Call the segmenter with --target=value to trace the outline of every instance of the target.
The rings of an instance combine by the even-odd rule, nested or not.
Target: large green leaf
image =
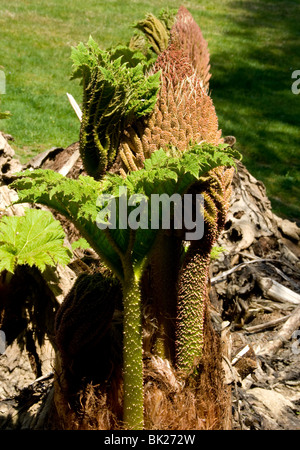
[[[142,195],[148,203],[148,223],[145,229],[139,227],[136,231],[134,245],[132,251],[132,264],[138,267],[142,262],[146,255],[151,251],[157,235],[157,230],[151,228],[151,203],[153,194],[161,195],[166,194],[171,197],[174,193],[181,196],[196,182],[209,171],[214,168],[220,166],[231,166],[235,165],[234,158],[239,155],[229,147],[222,145],[216,147],[205,143],[200,145],[196,145],[186,152],[182,153],[178,153],[175,148],[173,153],[175,156],[171,156],[162,149],[153,153],[150,158],[145,161],[145,168],[128,174],[125,180],[120,176],[113,174],[107,174],[101,184],[101,190],[107,194],[111,194],[117,201],[117,206],[119,201],[120,185],[127,189],[127,197],[138,194]],[[117,230],[107,230],[111,237],[120,247],[125,252],[129,242],[130,234],[127,230],[120,230],[118,224],[118,213],[117,215]],[[132,210],[128,207],[127,217]],[[162,218],[160,215],[160,224]]]
[[[15,180],[12,186],[17,189],[19,197],[18,203],[35,203],[45,205],[54,209],[71,221],[90,245],[103,259],[106,264],[119,275],[122,276],[122,265],[118,254],[108,241],[106,233],[98,228],[97,223],[97,215],[99,211],[98,202],[98,197],[100,193],[100,184],[90,177],[86,176],[80,176],[78,180],[69,179],[51,170],[38,169],[34,171],[26,171],[20,174],[20,177]]]
[[[183,154],[171,152],[171,156],[161,149],[152,154],[151,158],[145,161],[145,168],[131,173],[124,180],[121,176],[114,174],[107,174],[101,182],[96,181],[92,178],[87,176],[80,176],[78,180],[70,179],[50,170],[25,171],[12,185],[19,193],[19,202],[41,203],[53,208],[71,220],[91,246],[103,259],[106,264],[122,279],[123,275],[123,259],[129,250],[133,267],[140,267],[153,246],[158,230],[151,228],[151,199],[153,194],[183,195],[193,183],[214,167],[234,165],[234,155],[231,149],[223,146],[215,147],[209,144],[196,145]],[[146,200],[148,211],[148,223],[143,227],[137,228],[134,232],[126,226],[122,228],[120,220],[119,207],[123,193],[126,192],[126,224],[130,215],[138,204],[128,207],[128,201],[131,196],[139,194]],[[116,202],[116,228],[101,229],[96,225],[100,214],[104,212],[103,217],[104,223],[106,204],[99,201],[100,195],[110,195],[112,200]]]
[[[28,209],[24,216],[4,216],[0,222],[0,272],[6,270],[13,273],[17,265],[22,265],[37,266],[42,272],[47,265],[66,264],[70,261],[72,254],[68,248],[63,245],[65,234],[59,222],[55,220],[50,212],[46,211],[32,209]]]

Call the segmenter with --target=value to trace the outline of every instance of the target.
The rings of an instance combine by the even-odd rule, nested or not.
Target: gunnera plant
[[[116,227],[108,228],[109,220],[106,209],[99,200],[100,194],[110,195],[112,200],[118,203],[124,201],[130,204],[129,199],[132,195],[142,197],[144,207],[148,208],[150,217],[152,194],[161,195],[165,193],[182,195],[211,168],[234,163],[230,149],[205,145],[196,145],[179,157],[171,157],[163,150],[156,151],[145,163],[145,168],[129,173],[125,180],[121,175],[108,174],[99,182],[88,176],[80,176],[78,180],[69,179],[55,172],[47,170],[24,171],[13,184],[19,195],[19,201],[46,205],[54,209],[72,222],[89,244],[99,255],[103,261],[121,283],[123,296],[123,372],[124,394],[123,407],[124,413],[123,420],[128,427],[134,429],[143,428],[143,373],[141,280],[151,251],[154,246],[159,229],[151,227],[144,223],[138,229],[124,228],[123,218],[116,214]],[[137,213],[133,207],[127,209],[126,224],[130,224]],[[122,198],[123,188],[126,188],[126,198]]]
[[[152,56],[134,39],[129,45],[103,52],[91,38],[87,45],[80,44],[73,52],[73,78],[81,78],[83,88],[83,116],[80,133],[80,151],[87,175],[73,180],[48,170],[25,171],[12,183],[19,195],[19,202],[39,203],[54,209],[73,223],[86,241],[98,254],[109,273],[93,281],[89,278],[79,279],[57,317],[57,330],[62,363],[70,374],[78,373],[77,346],[83,355],[85,347],[76,345],[91,324],[91,335],[83,340],[91,343],[93,335],[104,347],[114,316],[114,307],[110,300],[121,293],[122,341],[122,374],[113,381],[121,401],[122,416],[121,423],[114,419],[102,421],[100,426],[133,429],[156,426],[155,411],[164,399],[164,411],[170,414],[177,400],[183,409],[174,412],[174,417],[185,416],[184,404],[192,406],[189,412],[197,410],[199,403],[193,393],[198,392],[202,367],[211,367],[206,362],[209,354],[216,346],[210,333],[207,305],[207,282],[211,251],[224,224],[229,200],[231,179],[236,155],[231,148],[223,143],[213,102],[207,92],[208,66],[204,41],[198,42],[199,30],[186,9],[180,8],[179,12],[169,20],[148,15],[139,27],[152,47]],[[187,224],[182,221],[175,226],[175,207],[170,210],[170,222],[167,230],[162,221],[162,208],[157,220],[153,222],[151,214],[154,199],[177,195],[181,199],[188,193],[192,195],[191,216],[201,213],[204,221],[204,237],[186,241]],[[91,311],[104,311],[98,323],[92,314],[85,314],[89,304]],[[193,56],[192,48],[204,48],[202,56]],[[150,322],[152,326],[145,353],[145,336]],[[161,427],[177,427],[166,417]],[[168,385],[170,400],[158,387]],[[196,417],[189,425],[197,428],[200,422]],[[203,204],[196,203],[197,193],[202,195]],[[79,327],[81,316],[89,323]],[[103,397],[94,403],[103,406]],[[202,57],[204,70],[200,69]]]
[[[223,142],[218,125],[218,120],[212,100],[204,87],[196,58],[192,58],[191,50],[194,40],[199,44],[198,37],[202,33],[187,10],[181,7],[170,32],[171,37],[168,47],[160,53],[150,73],[161,72],[161,86],[153,113],[148,117],[135,122],[125,132],[121,140],[119,155],[121,162],[121,173],[125,175],[127,171],[136,170],[143,166],[145,159],[160,148],[176,147],[180,152],[184,152],[195,142],[208,142],[217,146]],[[152,283],[152,290],[159,330],[156,348],[160,356],[168,356],[181,371],[183,367],[179,355],[182,342],[186,339],[191,342],[180,330],[189,330],[184,320],[177,321],[177,336],[183,338],[178,341],[175,337],[175,317],[177,313],[183,317],[181,310],[185,311],[189,309],[180,306],[177,293],[180,292],[179,300],[183,298],[182,287],[176,288],[182,284],[178,280],[182,244],[182,240],[173,234],[161,232],[158,238],[159,243],[153,253],[151,268],[153,276]],[[207,272],[210,261],[210,252],[222,227],[219,215],[224,216],[227,208],[232,170],[220,170],[215,173],[210,173],[205,182],[197,184],[197,192],[201,192],[205,199],[205,210],[206,236],[211,235],[209,245],[204,244],[205,238],[198,242],[199,248],[196,252],[207,254],[194,270],[205,277],[200,282],[199,277],[194,278],[196,286],[203,290],[207,280]],[[196,335],[192,329],[189,336],[194,336],[193,346],[198,349],[197,359],[192,351],[190,360],[198,360],[203,343],[202,332],[203,323],[200,319],[195,326],[199,330]],[[194,295],[199,303],[198,313],[203,317],[203,299],[196,291]],[[196,243],[193,243],[183,265],[187,267],[186,274],[192,271],[187,262]],[[182,38],[189,42],[189,48],[182,48]],[[201,40],[203,52],[207,56],[205,41]],[[183,276],[183,268],[180,269],[180,280]],[[192,370],[193,365],[189,364],[187,371]],[[192,22],[190,30],[185,24]],[[189,283],[182,282],[184,286],[189,286]],[[213,225],[215,232],[209,231]],[[177,350],[177,358],[175,354],[175,342]],[[189,310],[187,317],[192,314]]]

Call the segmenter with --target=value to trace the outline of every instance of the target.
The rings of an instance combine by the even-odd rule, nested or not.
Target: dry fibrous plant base
[[[206,339],[201,360],[194,374],[187,378],[182,378],[178,372],[168,366],[164,361],[154,358],[145,367],[145,425],[146,429],[179,430],[207,430],[230,429],[231,394],[223,382],[223,372],[221,360],[221,346],[219,338],[213,329],[210,321],[206,319],[204,327]]]
[[[75,386],[71,384],[69,379],[66,375],[65,368],[62,363],[59,353],[57,352],[55,366],[55,376],[54,389],[55,387],[54,401],[56,413],[56,428],[66,430],[99,430],[122,429],[121,421],[122,413],[122,384],[118,375],[115,375],[114,381],[107,386],[94,383],[83,379]]]
[[[204,321],[205,338],[202,358],[195,372],[188,379],[171,367],[168,361],[146,353],[144,359],[144,413],[145,429],[152,430],[207,430],[230,429],[231,396],[230,391],[223,383],[222,355],[220,340],[209,319]],[[55,405],[61,428],[71,430],[125,430],[122,420],[122,408],[123,388],[121,372],[117,370],[115,374],[107,384],[95,384],[92,380],[88,381],[82,380],[80,389],[74,393],[70,392],[70,386],[64,376],[64,369],[58,354],[56,362]]]

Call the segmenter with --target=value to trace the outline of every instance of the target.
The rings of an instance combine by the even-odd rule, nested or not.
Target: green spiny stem
[[[146,257],[140,265],[134,269],[132,259],[132,252],[136,235],[134,230],[131,230],[127,249],[124,254],[116,243],[111,238],[110,234],[106,229],[106,234],[110,243],[119,255],[122,262],[123,276],[119,278],[122,284],[123,298],[123,379],[124,387],[123,410],[123,420],[126,427],[133,430],[142,430],[144,426],[143,389],[143,353],[142,330],[141,297],[141,280]]]
[[[123,290],[124,318],[123,359],[124,381],[124,390],[123,419],[128,429],[139,430],[143,429],[144,422],[143,417],[143,366],[142,343],[141,306],[141,301],[140,280],[128,265],[124,275]]]
[[[201,357],[203,345],[203,333],[204,315],[206,306],[208,277],[210,260],[210,251],[204,251],[199,248],[199,242],[195,245],[192,244],[186,256],[185,262],[180,274],[179,279],[178,304],[176,338],[176,365],[178,370],[183,372],[189,374],[197,364]]]

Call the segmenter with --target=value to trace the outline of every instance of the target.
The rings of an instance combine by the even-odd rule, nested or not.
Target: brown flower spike
[[[200,80],[205,91],[208,92],[209,85],[209,81],[211,77],[210,70],[210,57],[207,43],[203,36],[201,30],[188,10],[183,6],[181,6],[178,11],[175,23],[171,31],[171,41],[184,50],[185,50],[192,64],[196,71],[197,75]]]
[[[176,44],[171,43],[166,50],[159,55],[152,71],[153,73],[161,71],[161,86],[154,112],[146,119],[141,120],[132,125],[124,134],[119,151],[125,173],[129,170],[136,170],[143,167],[144,158],[149,158],[152,153],[160,148],[166,149],[170,145],[177,147],[182,152],[186,151],[190,145],[204,141],[216,145],[222,142],[221,132],[218,128],[218,120],[212,100],[203,87],[201,81],[186,52],[178,48]]]

